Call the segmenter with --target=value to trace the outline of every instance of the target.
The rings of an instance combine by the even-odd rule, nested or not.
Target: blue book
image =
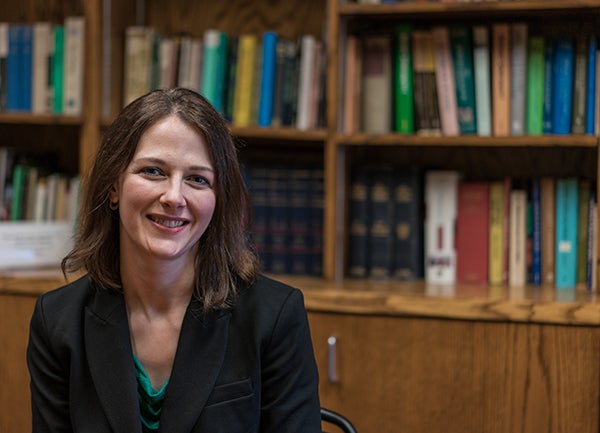
[[[532,252],[531,275],[531,283],[536,286],[541,286],[542,282],[541,257],[542,242],[541,219],[541,190],[539,178],[534,178],[531,187],[531,199],[532,213],[531,217],[532,231]]]
[[[588,52],[588,71],[587,76],[586,121],[585,133],[592,135],[595,133],[595,111],[596,109],[595,104],[596,82],[596,58],[597,54],[596,52],[598,47],[597,38],[595,35],[591,35],[589,39]]]
[[[27,24],[22,26],[22,32],[21,67],[20,71],[21,77],[21,90],[19,98],[19,104],[20,110],[27,111],[32,111],[32,82],[33,48],[33,25]]]
[[[544,79],[543,94],[544,98],[543,103],[543,133],[547,134],[552,132],[552,109],[553,103],[552,99],[553,93],[553,73],[554,47],[553,41],[548,40],[544,48]]]
[[[260,92],[260,98],[258,114],[258,126],[267,127],[271,125],[273,109],[275,76],[276,70],[276,61],[277,33],[268,31],[263,34],[262,46],[263,50],[262,55],[262,68]]]
[[[567,134],[571,133],[572,119],[573,91],[574,67],[574,57],[575,51],[574,42],[572,38],[564,36],[558,39],[555,48],[553,67],[552,104],[552,133],[557,134]]]
[[[23,26],[16,24],[10,24],[8,31],[8,51],[6,71],[7,75],[6,79],[7,83],[6,109],[11,111],[16,110],[20,110],[20,97],[23,77],[21,73],[22,51]]]
[[[556,229],[555,268],[556,272],[555,283],[557,289],[571,289],[575,288],[577,280],[577,268],[578,214],[578,181],[576,177],[558,179],[556,183]]]

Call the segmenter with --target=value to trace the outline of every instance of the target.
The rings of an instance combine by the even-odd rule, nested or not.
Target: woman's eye
[[[201,176],[197,175],[199,176],[189,176],[188,179],[191,183],[197,186],[210,186],[209,182],[208,181],[205,177]]]
[[[163,174],[161,170],[159,168],[155,167],[145,167],[140,170],[140,173],[150,176],[162,176]]]

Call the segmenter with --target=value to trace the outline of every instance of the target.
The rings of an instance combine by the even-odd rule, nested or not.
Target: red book
[[[489,184],[485,182],[463,182],[459,184],[456,229],[457,275],[457,284],[478,284],[486,288],[488,281],[489,227]]]

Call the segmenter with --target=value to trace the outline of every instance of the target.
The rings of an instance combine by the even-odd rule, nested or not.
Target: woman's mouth
[[[184,220],[165,219],[149,215],[148,218],[155,223],[168,228],[174,228],[181,227],[187,224],[188,222]]]

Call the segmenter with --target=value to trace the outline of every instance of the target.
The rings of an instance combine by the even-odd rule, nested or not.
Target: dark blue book
[[[267,127],[271,125],[274,97],[276,67],[277,33],[270,31],[263,33],[262,46],[262,68],[260,92],[260,99],[258,113],[258,126]]]
[[[543,133],[547,134],[552,133],[553,127],[552,128],[553,87],[553,83],[554,45],[554,41],[548,39],[544,47],[544,75],[543,98]]]
[[[475,95],[474,69],[473,58],[473,47],[471,35],[471,27],[466,25],[450,26],[450,38],[456,87],[456,94],[458,121],[461,134],[473,134],[477,133]]]
[[[423,251],[423,220],[424,214],[422,173],[417,167],[402,167],[394,170],[393,189],[394,217],[393,222],[394,255],[393,274],[396,279],[407,281],[422,279],[424,274],[423,266],[424,262]]]
[[[349,220],[348,224],[349,230],[348,269],[348,276],[356,278],[366,278],[368,275],[370,264],[368,249],[370,218],[370,190],[369,171],[364,167],[356,167],[351,174],[350,185],[349,208]]]
[[[585,133],[592,135],[595,133],[595,115],[597,107],[595,106],[596,82],[596,72],[597,54],[598,44],[596,35],[592,35],[589,37],[588,52],[588,61],[587,65],[588,69],[587,75],[586,122]]]
[[[311,214],[312,175],[310,167],[306,166],[294,166],[289,169],[287,173],[289,177],[289,197],[290,211],[289,238],[288,273],[294,275],[310,275],[312,272],[312,241]]]
[[[574,58],[575,52],[574,39],[564,36],[559,38],[555,46],[553,67],[552,104],[552,133],[557,134],[567,134],[571,133],[572,119],[573,93],[574,67]]]
[[[278,164],[268,165],[267,176],[267,187],[268,195],[267,199],[269,216],[268,221],[268,232],[267,253],[269,258],[270,272],[277,274],[284,274],[289,272],[290,223],[290,208],[291,210],[288,167]]]
[[[542,256],[542,241],[541,218],[541,187],[539,178],[533,178],[531,186],[531,205],[532,209],[531,220],[532,240],[531,255],[532,253],[531,270],[531,283],[536,286],[541,286],[542,282]]]
[[[311,266],[309,274],[315,276],[322,276],[323,270],[323,241],[324,199],[324,171],[322,167],[314,167],[311,169],[310,224],[310,239],[311,251],[310,258]]]
[[[6,75],[7,89],[6,109],[12,111],[22,110],[21,105],[21,96],[24,78],[22,74],[23,52],[23,42],[24,26],[17,24],[10,24],[8,32],[8,54],[6,62],[7,64],[6,68],[7,76]]]
[[[252,165],[246,169],[248,186],[250,197],[252,213],[252,227],[251,231],[252,241],[261,263],[262,270],[269,273],[270,267],[270,259],[268,246],[269,242],[269,203],[268,205],[269,185],[268,168],[263,165]]]
[[[368,240],[370,263],[368,275],[372,279],[387,279],[391,277],[393,266],[393,250],[394,242],[393,231],[394,203],[392,199],[393,193],[393,170],[391,166],[384,166],[372,170],[370,182],[370,210]]]

